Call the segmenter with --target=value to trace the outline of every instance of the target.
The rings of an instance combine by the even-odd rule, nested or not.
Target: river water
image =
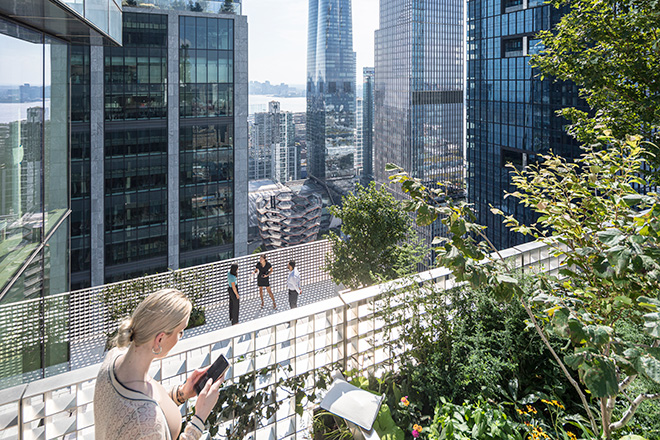
[[[306,97],[277,97],[270,95],[249,95],[248,99],[249,107],[249,114],[251,114],[268,111],[268,103],[271,101],[276,101],[280,102],[281,111],[285,111],[297,113],[306,111]]]

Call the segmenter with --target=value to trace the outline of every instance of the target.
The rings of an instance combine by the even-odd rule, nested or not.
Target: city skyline
[[[304,85],[306,81],[308,0],[289,0],[286,8],[282,8],[281,4],[267,0],[254,0],[243,3],[243,14],[248,17],[250,50],[249,55],[249,80],[263,82],[267,80],[274,84]],[[359,21],[354,20],[353,35],[353,43],[357,58],[356,71],[361,73],[363,67],[372,67],[374,63],[374,33],[378,26],[379,16],[378,12],[379,0],[358,0],[353,3],[353,18],[360,17]]]

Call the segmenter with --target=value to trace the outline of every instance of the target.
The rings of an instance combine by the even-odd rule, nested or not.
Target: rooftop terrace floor
[[[264,290],[264,308],[261,307],[256,285],[249,288],[239,287],[239,296],[249,292],[250,297],[240,302],[239,323],[247,322],[289,310],[288,291],[281,291],[273,292],[278,309],[274,309],[268,293]],[[73,370],[102,362],[103,358],[106,339],[104,335],[71,341],[69,368]],[[205,308],[206,323],[201,326],[185,330],[182,340],[215,331],[230,326],[228,298]],[[301,294],[298,299],[298,307],[303,306],[327,299],[338,295],[340,289],[333,281],[327,280],[304,286]]]

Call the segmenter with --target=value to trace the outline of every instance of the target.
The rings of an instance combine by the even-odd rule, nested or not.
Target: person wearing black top
[[[274,297],[269,282],[269,277],[272,273],[273,269],[271,264],[267,260],[266,256],[262,254],[258,262],[255,267],[254,273],[258,273],[257,277],[257,284],[259,288],[259,293],[261,301],[261,307],[263,308],[264,304],[263,299],[263,288],[266,287],[269,295],[272,300],[274,309],[278,309],[277,308]]]

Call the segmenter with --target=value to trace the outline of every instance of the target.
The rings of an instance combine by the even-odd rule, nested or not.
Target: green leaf
[[[596,235],[602,243],[608,246],[614,246],[620,243],[625,237],[623,233],[620,230],[611,228],[613,229],[608,229],[604,231],[600,231],[596,233]]]
[[[627,205],[631,207],[636,205],[643,201],[644,199],[643,195],[637,194],[630,194],[623,197],[622,198],[622,199]]]
[[[570,319],[568,322],[568,333],[572,342],[575,344],[581,344],[588,339],[587,333],[585,331],[583,324],[579,321],[575,319]]]
[[[655,313],[650,313],[643,315],[644,323],[644,332],[656,338],[660,338],[660,312],[653,312]]]
[[[584,362],[586,358],[586,353],[574,353],[576,354],[571,354],[564,357],[565,364],[572,368],[578,370]]]
[[[586,363],[582,366],[583,372],[582,377],[585,385],[595,398],[616,396],[619,390],[615,366],[610,360],[598,357],[591,360],[591,362]]]
[[[373,429],[377,432],[380,438],[384,440],[405,440],[405,435],[404,431],[396,425],[393,419],[388,404],[382,404],[378,414],[374,423]]]
[[[554,329],[555,333],[562,337],[569,337],[570,335],[568,323],[570,312],[567,308],[561,308],[563,309],[556,310],[553,315],[552,322]]]
[[[392,171],[403,171],[403,169],[397,165],[393,163],[386,163],[385,167],[385,171],[391,172]]]
[[[660,309],[660,302],[656,299],[643,296],[642,296],[638,298],[639,307],[643,307],[649,309],[653,311],[656,311]]]
[[[633,364],[639,373],[643,374],[646,377],[656,383],[660,383],[660,360],[648,354],[644,354],[633,361]]]
[[[607,253],[608,259],[613,267],[616,275],[621,276],[626,270],[630,264],[631,256],[631,252],[628,248],[621,246],[613,246]]]

